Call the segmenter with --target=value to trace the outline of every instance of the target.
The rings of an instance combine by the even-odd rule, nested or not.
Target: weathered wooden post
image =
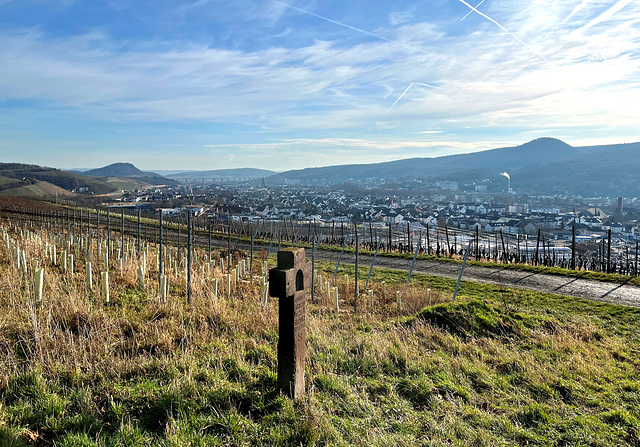
[[[570,268],[573,270],[577,269],[576,268],[575,257],[575,250],[576,238],[575,225],[573,225],[572,228],[572,235],[571,256],[571,264]]]
[[[355,275],[354,298],[354,312],[357,313],[358,311],[358,306],[359,286],[358,282],[359,258],[359,244],[357,226],[355,228],[355,241],[356,245],[355,258]]]
[[[318,241],[315,237],[312,240],[312,261],[311,266],[312,270],[311,287],[311,301],[315,303],[315,283],[316,279],[315,260],[315,256],[317,247],[319,243],[319,239]]]
[[[278,252],[277,259],[277,267],[269,270],[269,296],[279,298],[279,330],[278,353],[278,385],[281,391],[294,399],[302,396],[305,392],[304,372],[305,368],[306,316],[306,303],[305,290],[310,287],[311,271],[311,265],[306,262],[304,249],[291,247]]]
[[[611,273],[611,243],[612,231],[610,228],[608,231],[607,253],[607,273]]]
[[[250,258],[249,267],[250,279],[252,282],[253,278],[253,251],[254,241],[257,235],[259,227],[257,227],[255,232],[251,231],[252,236],[251,240],[250,253]],[[250,230],[252,230],[251,226],[250,225]]]
[[[212,259],[211,256],[211,246],[212,232],[211,225],[212,224],[208,223],[208,260],[210,263]]]
[[[449,237],[448,228],[446,221],[445,222],[445,232],[447,247],[447,252],[449,257],[451,258],[452,256],[452,250]]]
[[[124,247],[125,241],[124,243],[125,226],[124,209],[125,208],[121,209],[121,239],[120,243],[121,247],[121,259],[123,256]]]
[[[164,263],[163,240],[163,218],[162,209],[159,209],[159,266],[158,270],[160,278],[164,273]]]
[[[192,228],[191,211],[189,209],[187,219],[187,262],[187,304],[191,305],[192,285],[191,287],[192,253]]]
[[[137,251],[138,259],[140,259],[141,253],[140,255],[141,249],[141,240],[140,236],[141,224],[141,209],[139,206],[137,209]]]
[[[110,265],[111,253],[111,242],[110,221],[110,214],[109,207],[107,207],[107,237],[106,254],[105,258],[106,270],[108,270]]]
[[[100,218],[99,220],[100,213],[98,208],[96,208],[96,226],[97,224],[96,233],[96,242],[97,258],[97,262],[99,262],[101,253],[101,248],[100,227]]]
[[[231,271],[232,254],[231,253],[231,228],[230,221],[228,221],[228,228],[227,249],[227,272],[230,273]]]

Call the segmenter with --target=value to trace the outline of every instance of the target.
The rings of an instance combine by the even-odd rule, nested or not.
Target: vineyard
[[[137,241],[146,240],[161,244],[163,240],[175,244],[178,249],[186,249],[187,233],[191,232],[193,246],[206,247],[209,258],[213,249],[225,252],[228,258],[238,249],[255,250],[266,250],[268,256],[284,246],[299,246],[327,252],[351,253],[360,252],[367,255],[461,263],[464,258],[472,265],[507,268],[511,269],[640,285],[638,262],[639,258],[639,244],[612,238],[611,230],[598,243],[577,240],[574,228],[572,241],[553,240],[540,233],[535,237],[480,231],[478,227],[473,231],[450,228],[445,224],[419,231],[401,225],[377,224],[346,225],[342,223],[296,222],[292,220],[268,221],[259,219],[247,220],[238,217],[201,214],[192,218],[190,213],[170,215],[163,217],[161,212],[151,213],[114,207],[107,208],[82,209],[76,207],[37,209],[23,203],[11,207],[12,211],[20,213],[48,227],[71,234],[91,233],[91,228],[95,228],[96,237],[101,237],[100,225],[110,234],[112,229],[122,237],[126,234],[135,236]]]
[[[257,229],[236,246],[241,235],[188,224],[181,228],[174,221],[152,226],[150,217],[91,215],[43,211],[4,213],[0,221],[0,440],[0,445],[419,445],[550,445],[639,445],[639,310],[473,283],[462,283],[456,303],[451,303],[457,281],[416,274],[409,281],[406,273],[362,266],[344,265],[316,260],[307,318],[306,397],[294,401],[278,393],[276,385],[276,347],[278,336],[278,303],[267,296],[267,271],[275,265],[274,255],[283,238],[254,247]],[[306,252],[312,259],[314,244]]]

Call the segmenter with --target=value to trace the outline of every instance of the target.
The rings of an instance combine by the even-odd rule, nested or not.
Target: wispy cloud
[[[389,15],[389,21],[392,26],[396,26],[411,21],[414,17],[414,12],[410,10],[404,10],[406,11],[394,12]]]
[[[516,35],[512,32],[508,30],[503,26],[495,20],[487,15],[478,10],[477,8],[472,6],[464,0],[457,0],[459,1],[468,7],[474,12],[490,21],[500,28],[501,30],[505,32],[511,36],[517,41],[540,57],[542,57],[536,50],[529,45],[523,41]]]
[[[599,24],[611,19],[624,8],[635,0],[620,0],[613,5],[602,13],[595,17],[591,20],[584,26],[577,30],[579,32],[583,32]]]
[[[102,32],[54,40],[36,29],[0,33],[0,56],[4,62],[0,72],[0,99],[37,101],[39,107],[65,107],[95,114],[102,119],[169,120],[230,120],[275,129],[334,129],[356,128],[390,120],[383,99],[390,87],[403,92],[393,105],[395,123],[408,130],[414,117],[430,120],[464,122],[472,126],[488,122],[509,125],[501,116],[537,116],[551,123],[563,122],[557,116],[566,114],[589,123],[596,119],[609,121],[609,115],[635,116],[629,99],[638,93],[638,87],[628,87],[622,95],[613,91],[616,83],[629,83],[639,71],[639,60],[628,55],[640,44],[638,33],[632,28],[579,41],[567,35],[549,35],[557,63],[541,66],[522,54],[514,54],[507,43],[488,32],[476,31],[467,37],[464,46],[446,37],[438,41],[439,48],[473,64],[465,70],[406,53],[393,42],[382,41],[359,44],[348,47],[327,41],[317,41],[311,45],[292,49],[274,47],[252,52],[192,46],[153,49],[115,40]],[[571,92],[589,85],[600,85],[603,93],[562,103],[556,99],[572,96]],[[400,100],[418,84],[426,86],[407,103]],[[406,34],[415,29],[414,25],[397,30]],[[608,57],[591,59],[585,56],[602,54]],[[414,85],[414,80],[422,78],[426,81]]]
[[[296,151],[321,163],[337,157],[350,161],[348,150],[380,160],[393,156],[447,153],[488,147],[472,144],[482,134],[488,143],[522,142],[544,129],[545,135],[571,139],[631,138],[638,133],[636,104],[640,102],[640,13],[636,2],[594,0],[577,9],[575,1],[533,2],[484,2],[482,12],[465,1],[467,8],[484,19],[459,22],[460,8],[456,9],[448,21],[437,21],[420,11],[391,19],[389,8],[375,27],[351,25],[349,17],[327,15],[325,10],[277,3],[269,13],[264,3],[242,0],[243,10],[262,13],[250,19],[264,27],[247,37],[260,42],[250,47],[231,38],[223,44],[214,39],[200,41],[170,37],[149,39],[116,38],[103,28],[80,34],[64,33],[53,35],[47,28],[4,27],[0,32],[0,137],[6,141],[22,128],[22,138],[41,124],[82,122],[90,127],[116,123],[111,133],[125,147],[156,147],[169,127],[183,128],[187,150],[209,144],[219,145],[206,150],[237,151],[236,164],[270,148],[286,150],[300,164]],[[133,125],[158,127],[143,139],[128,139]],[[520,42],[493,27],[513,31],[547,59],[547,64]],[[214,5],[200,0],[191,3],[186,16]],[[312,21],[322,31],[315,34],[300,24]],[[272,163],[265,155],[260,163]],[[237,139],[238,145],[222,144]],[[341,40],[346,32],[354,38]],[[276,20],[264,20],[270,13]]]
[[[174,12],[183,14],[206,6],[212,3],[215,0],[196,0],[191,2],[186,2],[180,5]]]
[[[388,110],[388,112],[392,110],[395,106],[407,93],[414,85],[426,87],[430,88],[434,88],[438,89],[438,87],[429,84],[421,83],[411,83],[396,100]]]
[[[309,15],[330,23],[379,40],[403,47],[404,48],[420,53],[458,64],[462,64],[460,62],[450,57],[440,54],[428,51],[413,45],[410,45],[401,41],[395,41],[380,34],[374,33],[330,18],[313,12],[287,3],[281,2],[278,0],[272,0],[272,1],[285,7],[296,11],[303,14]]]
[[[272,35],[268,37],[274,38],[278,38],[286,36],[290,34],[292,30],[292,28],[291,27],[287,27],[285,30],[280,33],[273,35]]]
[[[242,160],[252,159],[261,161],[261,165],[277,170],[282,166],[273,158],[278,156],[293,160],[291,165],[294,169],[309,167],[309,159],[322,160],[321,165],[330,165],[368,162],[379,162],[418,157],[431,157],[446,154],[454,154],[474,152],[480,150],[508,146],[516,143],[509,141],[482,141],[464,142],[452,140],[435,140],[431,141],[419,140],[394,140],[342,138],[330,138],[306,139],[300,138],[275,140],[262,143],[208,144],[202,145],[217,155],[230,151],[234,153]]]

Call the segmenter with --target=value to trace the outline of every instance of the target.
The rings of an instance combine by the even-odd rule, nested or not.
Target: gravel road
[[[575,297],[603,302],[635,307],[640,307],[640,287],[628,285],[522,271],[507,269],[466,265],[463,280],[511,287],[515,288]],[[457,279],[461,268],[461,264],[420,260],[416,260],[414,273],[431,275]],[[411,265],[412,259],[383,257],[377,256],[375,267],[409,272]],[[319,259],[336,262],[339,256],[338,252],[318,251],[316,255]],[[355,255],[351,253],[344,253],[341,263],[355,264]],[[372,257],[368,255],[359,255],[359,263],[363,266],[370,266]],[[307,249],[307,258],[311,255]]]

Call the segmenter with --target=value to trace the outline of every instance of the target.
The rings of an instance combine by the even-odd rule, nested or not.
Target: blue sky
[[[473,10],[480,0],[377,1],[257,0],[128,1],[118,0],[0,0],[0,161],[27,162],[63,168],[95,167],[126,160],[143,169],[208,169],[248,167],[282,170],[338,164],[376,162],[402,158],[440,156],[519,144],[541,136],[554,136],[576,146],[640,141],[640,1],[554,0],[486,0]]]

